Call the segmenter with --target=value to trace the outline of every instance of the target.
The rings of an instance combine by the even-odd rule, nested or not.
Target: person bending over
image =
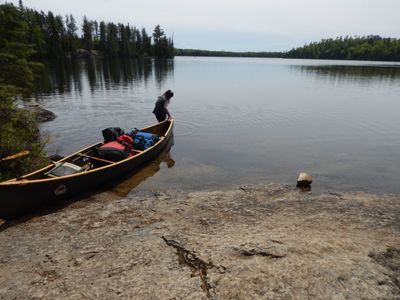
[[[159,123],[160,122],[164,121],[168,116],[168,119],[172,117],[168,109],[168,104],[169,106],[170,100],[174,94],[171,90],[167,90],[163,95],[159,96],[155,104],[155,107],[153,111]]]

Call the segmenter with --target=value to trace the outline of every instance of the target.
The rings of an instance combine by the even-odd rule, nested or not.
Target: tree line
[[[220,51],[214,51],[194,49],[175,49],[175,55],[180,56],[207,56],[230,57],[264,57],[287,58],[322,59],[349,60],[364,60],[387,61],[400,61],[400,39],[392,38],[384,38],[377,35],[370,35],[361,37],[338,37],[334,39],[323,39],[318,42],[313,42],[286,52],[242,52]]]
[[[203,56],[226,57],[283,57],[285,53],[281,52],[249,52],[251,51],[244,52],[222,51],[203,50],[197,49],[177,49],[176,47],[175,51],[175,55],[178,56]]]
[[[166,36],[160,25],[155,26],[153,33],[149,35],[144,28],[140,29],[134,26],[127,24],[90,20],[85,16],[80,27],[80,34],[78,34],[78,25],[76,20],[72,14],[64,16],[56,15],[49,11],[47,13],[24,7],[21,0],[18,7],[15,7],[11,4],[4,4],[19,11],[20,18],[14,21],[19,22],[25,27],[27,36],[27,42],[35,48],[34,58],[52,58],[69,56],[73,56],[83,52],[78,49],[83,49],[89,51],[96,50],[109,57],[116,57],[137,58],[150,56],[160,58],[169,58],[174,56],[174,48],[173,39]]]
[[[364,60],[387,61],[400,61],[400,39],[392,38],[385,38],[378,35],[368,35],[370,36],[357,37],[338,37],[334,39],[324,39],[318,42],[314,42],[298,48],[294,48],[283,55],[288,58],[326,59],[351,60]]]

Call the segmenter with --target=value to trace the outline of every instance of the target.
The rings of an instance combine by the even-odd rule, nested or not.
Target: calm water
[[[208,188],[225,188],[244,183],[280,182],[294,184],[300,170],[314,175],[313,191],[342,190],[362,190],[380,193],[400,193],[400,64],[331,61],[239,58],[202,58],[178,57],[173,61],[156,62],[152,61],[63,61],[48,63],[44,76],[37,85],[37,100],[59,116],[53,121],[43,124],[42,129],[50,138],[49,153],[67,154],[101,139],[101,129],[115,125],[127,129],[138,128],[154,123],[156,118],[151,113],[157,96],[167,89],[172,89],[175,95],[170,104],[170,110],[176,119],[174,146],[137,175],[122,182],[116,190],[122,194],[151,190],[158,187],[176,187],[185,189]]]

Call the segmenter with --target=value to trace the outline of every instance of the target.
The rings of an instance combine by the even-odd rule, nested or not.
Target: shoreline
[[[23,109],[35,114],[36,117],[39,123],[41,123],[48,122],[53,120],[57,117],[55,113],[47,109],[40,104],[36,101],[31,100],[31,101],[22,103]]]
[[[111,298],[116,297],[150,299],[183,298],[187,299],[322,298],[377,298],[394,299],[400,296],[400,195],[379,195],[360,192],[340,192],[320,194],[302,193],[290,186],[277,184],[262,185],[242,185],[227,191],[184,191],[176,189],[155,192],[151,194],[120,197],[111,191],[98,194],[46,214],[37,215],[0,227],[0,266],[3,271],[0,281],[0,297],[11,298],[39,297],[48,298]]]

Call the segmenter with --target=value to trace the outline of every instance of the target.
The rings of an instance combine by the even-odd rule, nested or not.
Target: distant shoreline
[[[276,56],[248,55],[250,56],[242,55],[177,55],[176,53],[175,57],[216,57],[237,58],[278,58],[290,60],[300,59],[303,60],[310,60],[331,61],[350,61],[365,62],[386,63],[396,63],[396,65],[400,63],[400,60],[395,60],[391,61],[387,60],[376,60],[354,59],[344,59],[322,58],[298,58],[292,57]],[[233,52],[235,53],[242,54],[242,52]]]
[[[266,51],[254,52],[248,51],[244,52],[222,51],[215,51],[195,49],[175,49],[175,56],[221,56],[244,57],[271,57],[305,59],[323,59],[346,60],[384,61],[400,61],[400,39],[394,38],[387,38],[376,35],[367,35],[369,36],[357,37],[359,36],[349,37],[350,36],[324,39],[318,42],[312,42],[301,47],[294,48],[288,51],[278,51],[272,52]]]

